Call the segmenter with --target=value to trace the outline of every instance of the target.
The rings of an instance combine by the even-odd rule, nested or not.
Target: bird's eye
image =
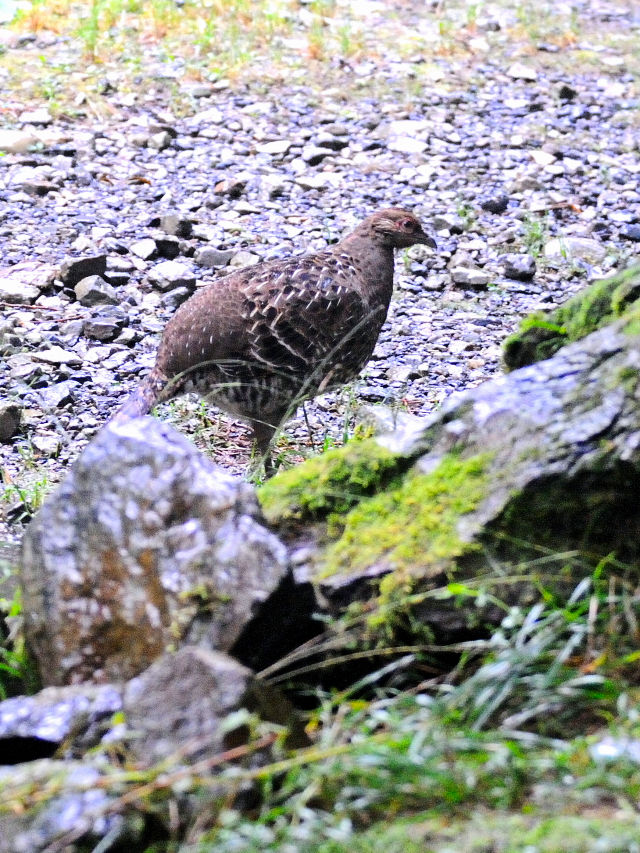
[[[416,229],[416,222],[413,220],[409,220],[407,219],[402,222],[403,229],[410,232],[414,232]]]

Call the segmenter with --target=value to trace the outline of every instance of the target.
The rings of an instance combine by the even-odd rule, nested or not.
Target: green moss
[[[635,266],[610,278],[598,281],[547,315],[539,312],[524,319],[518,332],[507,338],[504,345],[503,358],[506,368],[512,370],[548,358],[565,344],[578,340],[629,311],[638,319],[637,303],[640,296],[640,267]]]
[[[627,334],[632,335],[640,335],[640,302],[637,302],[624,312],[625,320],[626,320],[623,331]]]
[[[524,319],[519,331],[508,337],[505,341],[503,347],[503,361],[506,367],[511,370],[551,357],[567,340],[567,333],[565,328],[557,324],[549,322],[542,313],[536,313]]]
[[[590,853],[597,850],[603,853],[625,853],[636,848],[640,830],[640,820],[629,813],[620,815],[602,808],[604,815],[586,815],[561,814],[538,817],[510,812],[477,808],[467,817],[456,814],[438,815],[433,811],[393,822],[383,821],[344,842],[325,842],[312,849],[318,853],[377,853],[382,850],[388,853],[484,853],[498,850],[502,853],[521,853],[526,850],[532,853]]]
[[[343,447],[330,450],[293,468],[278,474],[258,489],[258,497],[268,522],[283,524],[300,521],[325,519],[330,513],[345,513],[364,497],[385,486],[407,466],[407,460],[394,454],[382,447],[373,438],[362,441],[352,441]]]
[[[639,378],[638,370],[633,367],[627,366],[620,369],[617,379],[616,384],[623,387],[630,396],[635,393],[638,386]]]
[[[405,576],[410,576],[414,568],[443,565],[452,559],[476,547],[460,538],[457,527],[460,517],[474,510],[485,494],[487,453],[466,459],[450,454],[429,474],[411,473],[398,485],[361,502],[342,519],[344,528],[338,540],[327,549],[323,575],[355,571],[378,564],[383,564]]]

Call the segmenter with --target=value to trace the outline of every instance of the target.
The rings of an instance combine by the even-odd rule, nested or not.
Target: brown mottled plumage
[[[292,413],[298,403],[352,380],[369,360],[387,314],[393,286],[394,250],[420,243],[436,248],[435,243],[423,230],[418,218],[404,209],[390,208],[371,215],[343,240],[321,252],[265,262],[228,275],[197,292],[181,306],[166,327],[159,346],[155,365],[113,417],[118,421],[148,413],[157,403],[194,390],[224,410],[250,422],[259,451],[266,454],[275,429]]]

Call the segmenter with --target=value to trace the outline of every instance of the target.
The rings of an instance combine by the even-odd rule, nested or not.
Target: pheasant
[[[164,330],[153,366],[112,418],[119,422],[148,413],[157,403],[194,391],[230,414],[249,422],[258,451],[267,459],[274,431],[291,415],[299,403],[351,381],[369,360],[387,314],[393,288],[394,250],[420,243],[435,248],[436,244],[411,212],[393,207],[370,215],[337,244],[317,253],[268,261],[231,273],[196,292],[177,311]]]

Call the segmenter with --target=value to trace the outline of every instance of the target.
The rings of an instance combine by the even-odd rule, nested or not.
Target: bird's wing
[[[384,317],[382,308],[372,308],[359,285],[359,273],[348,256],[328,252],[289,260],[267,267],[262,273],[251,278],[244,290],[243,320],[246,324],[250,356],[277,371],[309,377],[310,371],[314,372],[313,384],[319,387],[326,378],[328,384],[334,384],[357,372],[369,356]],[[371,323],[375,326],[372,343]]]

